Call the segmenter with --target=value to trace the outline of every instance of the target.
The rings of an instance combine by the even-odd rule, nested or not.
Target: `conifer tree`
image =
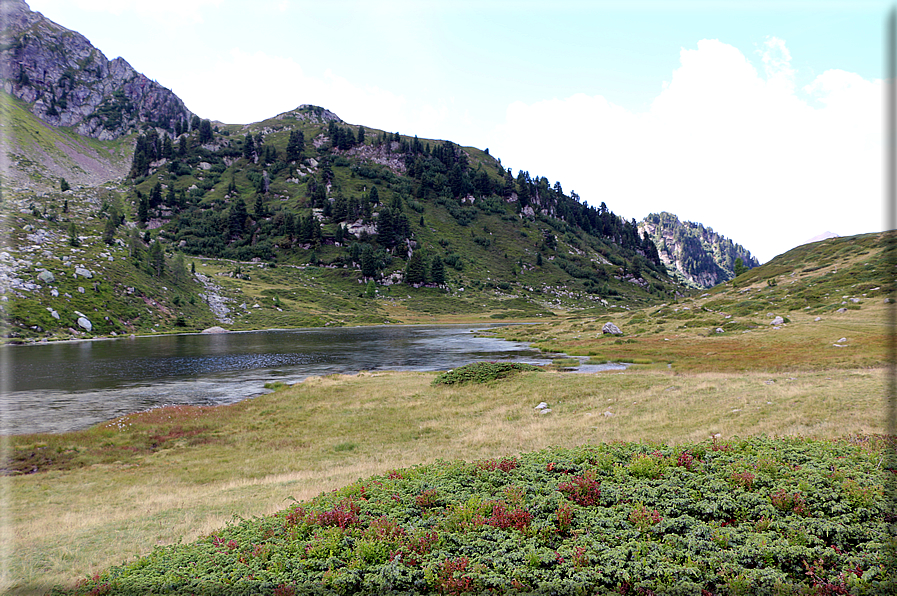
[[[108,245],[112,245],[114,242],[114,238],[116,226],[114,220],[114,219],[111,215],[107,220],[104,227],[103,238],[104,242]]]
[[[444,263],[439,255],[435,255],[433,258],[430,269],[430,282],[442,286],[445,282],[445,274]]]
[[[295,161],[299,160],[304,149],[304,133],[300,130],[292,130],[290,133],[289,140],[286,148],[288,161]]]
[[[239,236],[243,231],[247,216],[247,212],[245,203],[241,197],[238,197],[231,207],[228,221],[231,234]]]
[[[413,252],[408,261],[406,268],[404,280],[407,284],[412,285],[423,284],[426,280],[426,276],[425,265],[420,250]]]
[[[161,277],[164,272],[164,253],[162,249],[161,243],[158,239],[152,243],[150,254],[150,265],[153,274],[157,277]]]
[[[371,278],[375,277],[377,272],[376,261],[373,249],[369,244],[365,244],[360,256],[361,264],[361,273],[364,278]]]
[[[246,135],[243,146],[243,157],[247,159],[253,159],[253,155],[255,152],[255,143],[251,133]]]
[[[211,124],[209,120],[205,119],[201,121],[199,129],[199,138],[200,144],[207,143],[213,139]]]
[[[149,202],[147,197],[143,196],[141,192],[137,190],[138,210],[138,221],[142,224],[146,224],[149,218]]]
[[[77,230],[74,222],[71,222],[69,228],[69,246],[76,247],[80,246],[80,240],[77,234]]]

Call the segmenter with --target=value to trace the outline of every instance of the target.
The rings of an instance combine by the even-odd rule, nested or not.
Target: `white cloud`
[[[599,96],[578,95],[531,104],[515,103],[507,108],[505,123],[495,131],[494,152],[508,165],[538,164],[540,170],[529,173],[561,181],[565,189],[574,189],[592,205],[603,201],[618,214],[639,219],[651,212],[666,210],[712,227],[766,260],[829,228],[843,235],[881,230],[882,83],[841,71],[827,71],[797,93],[788,50],[783,41],[769,37],[761,55],[763,77],[738,49],[716,40],[701,40],[695,49],[682,49],[679,67],[645,113],[633,113]]]
[[[201,116],[229,123],[249,123],[266,119],[304,104],[320,105],[335,113],[346,122],[408,134],[424,134],[428,130],[437,130],[440,124],[456,116],[446,103],[416,105],[412,108],[405,97],[374,86],[359,86],[329,69],[318,75],[309,74],[292,58],[269,55],[261,51],[249,52],[234,48],[226,57],[203,69],[192,69],[170,74],[165,83],[186,103],[187,107]]]
[[[107,13],[118,16],[131,11],[144,18],[148,18],[169,25],[202,23],[202,13],[206,8],[220,6],[222,0],[154,0],[150,2],[143,0],[66,0],[74,3],[78,8],[85,11]]]
[[[265,119],[304,104],[320,105],[332,111],[348,122],[377,126],[380,121],[409,131],[413,117],[407,113],[406,99],[376,87],[359,87],[329,70],[318,76],[308,75],[294,59],[269,55],[260,51],[250,53],[234,48],[228,56],[205,69],[178,73],[169,78],[172,90],[180,96],[190,109],[202,116],[229,123],[248,123]]]

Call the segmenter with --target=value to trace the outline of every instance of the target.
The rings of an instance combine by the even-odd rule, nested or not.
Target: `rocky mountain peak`
[[[638,224],[640,234],[647,233],[657,247],[661,260],[670,272],[690,286],[700,288],[708,288],[729,280],[735,277],[734,270],[735,261],[740,258],[744,267],[749,269],[761,265],[745,248],[699,223],[681,220],[674,214],[663,212],[658,214],[650,214]]]
[[[33,114],[50,125],[72,127],[80,134],[103,140],[110,140],[124,135],[145,124],[173,130],[179,120],[189,126],[192,114],[175,94],[137,71],[121,57],[109,60],[82,35],[63,27],[35,12],[22,0],[3,0],[2,30],[0,34],[0,57],[4,91],[28,104]]]

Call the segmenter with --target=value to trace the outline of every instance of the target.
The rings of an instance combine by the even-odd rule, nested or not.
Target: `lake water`
[[[353,373],[363,370],[446,370],[479,360],[547,363],[547,358],[525,344],[475,335],[483,326],[393,326],[385,327],[331,328],[125,338],[111,340],[1,347],[3,389],[0,395],[1,434],[68,431],[86,428],[94,424],[153,407],[176,404],[213,405],[232,403],[264,393],[265,382],[296,383],[310,376]]]

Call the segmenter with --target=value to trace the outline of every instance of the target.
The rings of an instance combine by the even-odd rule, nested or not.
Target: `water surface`
[[[0,349],[4,362],[3,423],[2,434],[62,432],[84,428],[125,414],[172,404],[211,405],[233,403],[265,392],[265,382],[295,383],[314,375],[354,373],[363,370],[446,370],[478,360],[502,360],[545,364],[547,358],[525,344],[475,334],[482,326],[391,326],[385,327],[325,328],[247,332],[207,335],[193,334],[6,347]]]

